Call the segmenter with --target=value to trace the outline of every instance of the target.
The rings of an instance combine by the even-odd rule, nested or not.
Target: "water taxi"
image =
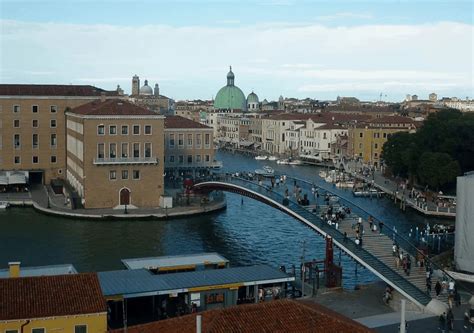
[[[270,161],[276,161],[279,159],[275,156],[269,156],[268,159]]]
[[[268,158],[269,157],[262,155],[258,155],[260,156],[256,156],[255,159],[256,160],[267,160]]]

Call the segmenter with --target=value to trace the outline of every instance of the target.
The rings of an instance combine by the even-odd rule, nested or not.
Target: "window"
[[[205,134],[205,145],[208,146],[210,145],[210,134]]]
[[[378,149],[378,144],[376,142],[374,145],[375,150],[376,149]]]
[[[100,135],[104,135],[105,133],[105,126],[103,125],[99,125],[98,128],[97,134]]]
[[[121,146],[121,157],[124,158],[128,158],[128,152],[129,148],[128,143],[122,143]]]
[[[387,138],[387,133],[383,133],[383,138]]]
[[[121,128],[121,134],[124,135],[128,135],[128,125],[122,125]]]
[[[57,146],[57,134],[53,133],[52,135],[51,133],[50,140],[50,145],[53,149],[54,148]]]
[[[39,126],[38,121],[37,119],[33,119],[32,122],[32,127],[34,128],[38,128]]]
[[[196,163],[201,163],[201,155],[196,155]]]
[[[169,161],[170,163],[174,163],[175,161],[175,156],[174,155],[170,155],[169,157]]]
[[[151,135],[152,133],[152,129],[151,125],[145,125],[144,129],[145,135]]]
[[[116,143],[110,143],[109,146],[109,157],[112,158],[116,158],[117,156],[117,147]]]
[[[50,112],[52,113],[56,113],[57,111],[57,106],[55,105],[51,105],[50,108]]]
[[[15,113],[19,113],[20,111],[20,105],[13,105],[13,112]]]
[[[5,333],[18,333],[18,330],[17,330],[11,329],[13,330],[6,330]]]
[[[127,180],[129,176],[128,175],[128,170],[122,170],[122,180]]]
[[[193,159],[192,155],[187,155],[187,162],[188,164],[192,164]]]
[[[359,137],[362,138],[363,137],[363,133],[361,133],[363,132],[359,133]]]
[[[361,143],[359,143],[359,149],[362,149],[363,148],[363,144]]]
[[[14,134],[14,147],[15,149],[19,149],[21,145],[20,134]]]
[[[57,161],[57,157],[54,155],[50,157],[50,162],[52,163],[56,163]]]
[[[32,105],[32,112],[34,113],[38,113],[39,109],[39,106],[37,105]]]
[[[19,119],[15,119],[14,122],[13,127],[15,128],[19,128],[20,126],[20,121]]]
[[[31,332],[34,333],[45,333],[45,329],[43,328],[33,328]]]
[[[181,164],[185,163],[184,162],[184,156],[183,155],[179,155],[178,159],[178,163]]]
[[[152,144],[150,143],[145,143],[144,146],[144,157],[149,157],[147,158],[151,157],[152,151]]]
[[[139,135],[140,133],[140,126],[138,125],[133,125],[133,135]]]
[[[199,148],[201,147],[201,134],[196,134],[196,147]]]
[[[178,145],[179,147],[183,147],[184,145],[184,134],[179,134],[178,137]]]
[[[74,333],[87,333],[87,326],[85,325],[77,325],[76,324]]]
[[[175,135],[173,134],[169,134],[169,146],[170,148],[174,148],[175,142]]]
[[[327,134],[325,131],[323,134],[323,139],[327,139]]]
[[[52,128],[56,128],[57,123],[55,119],[51,119],[50,122],[50,127]]]
[[[205,162],[210,162],[210,155],[205,155]]]
[[[15,156],[14,159],[14,163],[16,164],[20,164],[21,160],[20,161],[20,156]]]
[[[193,136],[192,134],[188,134],[187,137],[187,143],[188,147],[192,147],[193,143]]]
[[[37,164],[39,161],[39,160],[38,156],[33,156],[32,159],[33,164]]]
[[[133,157],[135,158],[139,158],[140,156],[140,143],[134,143],[133,146]]]
[[[140,171],[138,170],[133,170],[132,175],[133,179],[135,180],[139,180],[140,178]]]
[[[39,144],[39,141],[38,134],[33,134],[32,137],[32,147],[34,148],[38,148]]]
[[[109,179],[112,180],[116,180],[116,171],[114,170],[110,170],[109,173]]]
[[[117,129],[116,125],[110,125],[109,128],[109,134],[112,135],[116,135],[117,133]]]
[[[99,143],[101,144],[98,144],[98,147],[97,156],[99,159],[103,159],[105,156],[105,147],[103,143]]]

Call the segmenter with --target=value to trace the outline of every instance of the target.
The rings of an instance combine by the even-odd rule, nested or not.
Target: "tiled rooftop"
[[[301,333],[317,332],[330,333],[357,333],[374,332],[368,328],[352,320],[313,302],[303,302],[287,300],[279,300],[254,304],[240,305],[228,308],[212,310],[199,313],[202,317],[202,332],[212,333],[237,332],[270,332]],[[141,325],[128,327],[127,333],[153,333],[158,332],[177,333],[196,332],[196,314],[188,315]],[[113,333],[123,333],[123,329],[111,331]]]
[[[96,273],[86,273],[84,274],[77,274],[33,277],[5,278],[0,279],[0,320],[8,320],[38,318],[85,314],[102,313],[107,311],[105,300],[102,294]]]
[[[98,100],[93,101],[89,103],[79,106],[69,111],[75,114],[100,116],[101,115],[130,116],[149,116],[153,115],[157,116],[158,114],[140,106],[131,103],[123,100],[115,99],[109,99],[104,101]]]
[[[118,96],[117,91],[108,91],[89,85],[56,85],[34,84],[0,84],[0,95],[5,96],[100,96],[103,91],[108,96]]]
[[[210,127],[183,117],[179,116],[167,116],[165,119],[165,129],[183,129],[202,128],[206,128],[210,129]]]

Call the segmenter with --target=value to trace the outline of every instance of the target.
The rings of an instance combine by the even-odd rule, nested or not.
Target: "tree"
[[[385,163],[390,169],[394,175],[407,176],[409,170],[409,166],[407,162],[407,153],[406,149],[410,144],[412,140],[411,135],[406,132],[400,132],[392,135],[384,145],[382,151],[382,157]]]
[[[460,171],[459,163],[451,158],[450,154],[434,152],[426,152],[421,155],[419,161],[417,175],[421,183],[427,185],[433,189],[439,190],[443,186],[452,182],[455,181],[457,175],[459,175]]]

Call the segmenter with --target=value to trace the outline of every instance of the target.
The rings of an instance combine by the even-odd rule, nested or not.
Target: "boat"
[[[354,189],[353,191],[353,195],[357,197],[369,197],[373,196],[377,197],[383,195],[384,193],[385,192],[372,188],[370,189]]]
[[[9,207],[10,206],[9,202],[4,201],[0,201],[0,209],[5,209]]]
[[[353,188],[355,183],[354,181],[340,181],[336,183],[336,187],[341,188]]]
[[[262,155],[258,155],[260,156],[256,156],[255,159],[256,160],[267,160],[268,158],[269,157]]]
[[[287,159],[280,159],[282,160],[277,160],[277,164],[285,165],[289,165],[289,160]]]
[[[268,159],[270,161],[276,161],[279,159],[275,156],[269,156]]]
[[[304,163],[300,160],[289,160],[289,163],[287,164],[292,165],[301,165]]]
[[[320,171],[319,172],[319,177],[320,177],[324,179],[327,177],[328,173],[326,171],[322,170]]]
[[[274,174],[274,169],[268,166],[265,166],[261,169],[256,169],[254,174],[266,177],[272,177]]]

